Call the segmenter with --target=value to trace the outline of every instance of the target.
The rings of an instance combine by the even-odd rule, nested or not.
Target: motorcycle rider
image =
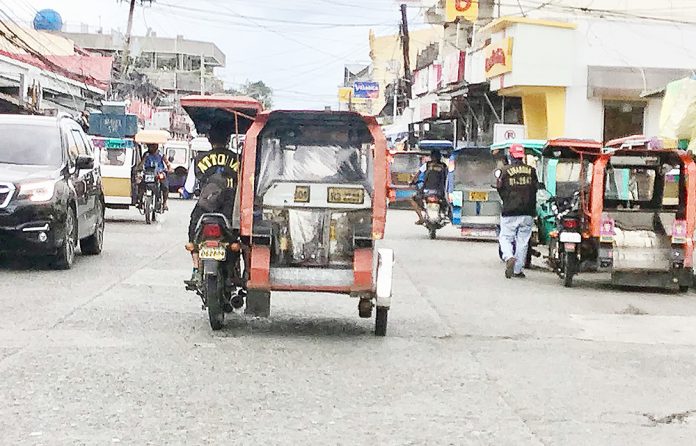
[[[529,242],[533,230],[534,218],[536,214],[536,196],[539,185],[536,170],[531,166],[524,164],[525,149],[521,144],[513,144],[509,150],[510,164],[504,166],[497,174],[497,189],[503,202],[500,229],[499,243],[506,266],[505,277],[509,279],[513,277],[522,278],[526,277],[523,271],[526,261]]]
[[[222,125],[213,125],[207,135],[212,148],[211,152],[204,152],[198,155],[193,164],[193,169],[189,170],[189,175],[195,176],[195,180],[188,178],[185,187],[185,193],[193,195],[196,182],[200,191],[200,196],[191,214],[188,230],[189,243],[187,247],[191,253],[193,268],[191,280],[187,282],[187,286],[197,284],[198,276],[199,258],[195,241],[195,235],[196,227],[202,215],[206,213],[219,212],[231,219],[234,207],[237,183],[237,173],[239,164],[237,160],[237,156],[229,147],[231,132]]]
[[[172,167],[170,162],[159,150],[159,145],[151,143],[147,145],[147,152],[136,168],[136,171],[142,171],[144,167],[153,168],[155,169],[155,175],[161,172],[165,172],[165,178],[161,184],[163,210],[168,210],[169,179],[167,173],[172,171]],[[137,204],[140,206],[142,202],[145,186],[144,182],[141,182],[138,188]]]
[[[418,216],[418,221],[414,224],[421,225],[425,221],[423,215],[424,209],[422,204],[425,190],[436,192],[440,197],[443,205],[445,203],[445,194],[448,169],[446,164],[442,162],[442,156],[439,150],[435,149],[431,151],[430,160],[422,165],[413,177],[412,184],[416,184],[417,190],[411,201],[412,206]]]

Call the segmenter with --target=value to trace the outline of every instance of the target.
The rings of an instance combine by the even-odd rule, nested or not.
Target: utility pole
[[[406,101],[410,100],[412,97],[412,80],[410,60],[410,38],[408,26],[407,8],[407,4],[401,4],[401,15],[402,19],[401,28],[401,37],[403,53],[404,65],[405,91]],[[408,128],[408,147],[409,149],[415,145],[414,131],[414,127],[413,123],[409,123]]]
[[[136,0],[130,0],[129,14],[128,18],[127,29],[125,39],[125,46],[124,50],[121,64],[122,68],[121,77],[125,78],[127,74],[129,62],[129,58],[133,20],[135,6]]]

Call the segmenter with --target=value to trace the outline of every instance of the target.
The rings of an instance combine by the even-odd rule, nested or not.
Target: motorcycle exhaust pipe
[[[240,294],[236,294],[231,300],[230,302],[231,306],[235,309],[239,309],[243,307],[244,305],[244,297]]]

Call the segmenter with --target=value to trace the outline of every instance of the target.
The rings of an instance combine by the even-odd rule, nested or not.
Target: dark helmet
[[[441,161],[442,157],[441,151],[437,149],[433,149],[431,152],[430,159],[431,157],[431,161]]]

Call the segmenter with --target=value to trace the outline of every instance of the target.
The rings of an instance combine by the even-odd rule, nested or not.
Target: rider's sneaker
[[[523,279],[527,277],[526,276],[524,272],[518,272],[520,273],[515,273],[513,277],[515,278],[519,278]]]
[[[163,211],[168,211],[169,209],[167,204],[164,204],[163,207]]]

